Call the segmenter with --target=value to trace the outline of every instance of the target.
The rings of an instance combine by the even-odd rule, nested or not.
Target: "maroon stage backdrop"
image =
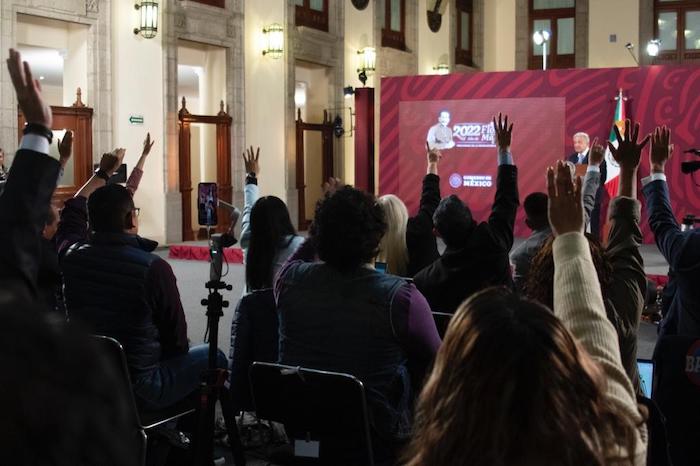
[[[379,184],[379,194],[394,193],[404,200],[411,214],[417,212],[422,178],[426,172],[425,144],[429,129],[436,124],[441,111],[449,112],[455,147],[444,150],[440,168],[442,196],[457,194],[469,204],[477,221],[486,220],[494,197],[497,162],[490,117],[499,111],[510,114],[515,125],[512,150],[519,172],[519,186],[521,201],[532,191],[545,191],[545,168],[573,152],[571,136],[581,130],[606,142],[610,133],[616,103],[614,99],[620,88],[626,98],[627,116],[638,120],[645,134],[660,124],[671,127],[675,153],[667,169],[673,209],[679,219],[687,213],[700,214],[700,189],[690,176],[680,173],[680,161],[699,159],[681,151],[700,146],[700,66],[653,66],[638,68],[591,69],[459,74],[443,76],[415,76],[382,79]],[[519,209],[515,231],[516,236],[527,236],[530,232],[524,224],[524,211]],[[643,153],[640,175],[645,177],[649,172],[647,148]],[[646,242],[654,242],[643,212],[642,228]],[[694,175],[700,184],[700,171]]]

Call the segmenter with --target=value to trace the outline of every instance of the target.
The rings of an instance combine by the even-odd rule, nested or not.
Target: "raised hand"
[[[332,177],[322,184],[323,194],[326,196],[330,196],[334,194],[338,190],[342,188],[345,184],[338,178]]]
[[[259,174],[259,170],[260,170],[258,161],[259,157],[260,150],[259,146],[254,152],[253,146],[252,146],[243,153],[243,157],[245,168],[246,173],[250,173]]]
[[[619,147],[615,148],[612,142],[608,142],[608,146],[614,159],[620,166],[622,170],[633,170],[638,167],[642,150],[646,145],[650,139],[650,135],[645,136],[643,140],[638,144],[637,142],[639,134],[639,124],[629,119],[625,119],[624,139],[622,136],[617,125],[613,127]]]
[[[508,151],[510,150],[512,135],[513,124],[508,125],[508,115],[503,116],[500,112],[497,121],[495,116],[493,119],[493,123],[495,130],[496,139],[497,145],[500,150]]]
[[[442,156],[441,152],[437,149],[431,149],[429,144],[426,140],[427,154],[427,160],[428,164],[427,173],[429,174],[433,174],[437,175],[438,171],[437,167],[440,160],[441,160]]]
[[[72,146],[73,138],[74,134],[72,130],[67,130],[65,133],[64,138],[58,140],[59,161],[62,168],[65,168],[72,154]]]
[[[155,142],[155,140],[151,140],[150,133],[151,132],[148,132],[143,144],[142,156],[147,156],[150,152]]]
[[[574,183],[571,172],[567,165],[563,161],[558,161],[556,167],[549,167],[547,171],[548,207],[549,220],[554,236],[558,236],[570,232],[583,232],[584,226],[584,220],[581,190],[582,182],[579,176]]]
[[[653,135],[650,154],[650,165],[652,173],[664,173],[666,163],[672,155],[673,150],[673,146],[671,143],[671,136],[670,129],[665,126],[655,128]]]
[[[123,148],[118,148],[111,152],[103,154],[100,161],[99,168],[104,171],[105,171],[108,176],[111,176],[119,167],[122,163],[126,150]]]
[[[599,138],[595,137],[592,144],[590,149],[589,160],[589,164],[592,165],[599,166],[603,162],[605,153],[605,149],[602,145],[598,143],[598,139]]]
[[[29,64],[21,61],[20,53],[14,49],[10,49],[7,64],[8,69],[17,97],[19,106],[27,122],[31,124],[37,124],[49,129],[52,127],[52,113],[50,108],[43,98],[41,92],[41,87],[38,80],[34,80]]]

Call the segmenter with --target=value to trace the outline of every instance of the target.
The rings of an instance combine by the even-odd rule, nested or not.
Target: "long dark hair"
[[[504,288],[490,288],[473,296],[462,304],[451,321],[432,371],[418,402],[413,439],[403,458],[407,466],[468,464],[474,466],[537,465],[630,465],[634,463],[636,440],[636,424],[605,395],[605,379],[598,366],[553,313],[542,304],[524,299]]]
[[[280,248],[286,246],[280,243],[287,236],[297,234],[292,224],[286,204],[280,198],[273,196],[260,197],[252,208],[250,216],[250,241],[247,253],[246,264],[246,282],[249,291],[273,287],[273,262]]]

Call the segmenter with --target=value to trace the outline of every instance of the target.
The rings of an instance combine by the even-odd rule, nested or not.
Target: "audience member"
[[[570,172],[562,162],[558,162],[556,181],[551,167],[548,172],[549,216],[554,236],[555,281],[554,286],[554,314],[542,304],[524,299],[504,288],[492,288],[478,293],[462,304],[452,320],[418,404],[414,439],[405,454],[405,464],[437,466],[459,464],[482,465],[645,465],[647,444],[647,430],[630,382],[621,364],[615,330],[608,320],[588,245],[582,233],[584,225],[581,196],[581,179],[572,184]]]
[[[380,243],[380,251],[376,261],[387,264],[389,273],[400,276],[412,277],[420,270],[431,263],[439,257],[436,240],[433,234],[433,215],[440,201],[440,192],[438,170],[438,164],[442,154],[438,151],[429,149],[427,155],[428,162],[427,173],[423,180],[419,211],[415,216],[409,217],[406,206],[396,195],[388,194],[380,197],[378,201],[384,212],[387,225],[387,230]]]
[[[259,189],[257,183],[257,177],[260,172],[259,159],[259,148],[254,152],[252,145],[243,156],[246,173],[246,181],[244,195],[244,208],[241,221],[241,233],[240,244],[245,253],[246,275],[246,286],[248,291],[268,288],[272,288],[274,278],[281,267],[303,242],[303,237],[297,234],[292,224],[287,207],[282,200],[274,196],[266,196],[259,199]]]
[[[653,135],[650,156],[651,175],[641,180],[645,197],[650,227],[653,232],[657,246],[669,264],[673,278],[671,286],[676,289],[660,326],[659,335],[675,335],[700,336],[700,229],[682,231],[673,213],[665,171],[665,167],[672,154],[672,150],[670,130],[666,126],[656,129]]]
[[[420,381],[429,367],[440,341],[428,304],[422,294],[411,284],[399,277],[378,272],[371,265],[378,252],[378,247],[386,228],[382,210],[372,195],[346,186],[338,189],[336,181],[332,179],[329,195],[317,205],[311,236],[280,271],[275,286],[280,323],[279,360],[283,364],[352,374],[363,382],[367,395],[375,452],[390,450],[409,436],[411,429],[411,376]],[[311,262],[317,253],[322,262]]]
[[[618,135],[619,147],[611,153],[620,166],[620,180],[617,197],[611,202],[609,209],[610,229],[605,248],[592,235],[588,235],[589,248],[603,294],[607,317],[617,331],[622,363],[635,388],[639,388],[639,380],[636,362],[637,354],[637,333],[646,295],[646,277],[639,247],[642,242],[642,234],[639,226],[641,205],[636,199],[636,177],[641,151],[648,141],[648,137],[637,145],[639,126],[627,120],[624,140]],[[550,307],[554,304],[555,271],[552,240],[548,240],[533,260],[525,292],[528,297]],[[601,148],[594,151],[602,156],[592,158],[586,178],[593,177],[594,181],[590,188],[591,193],[596,192],[598,180],[594,162],[603,158]],[[584,201],[585,210],[591,209],[592,203]]]
[[[543,244],[551,235],[551,230],[547,215],[547,203],[548,201],[546,193],[536,192],[527,196],[522,204],[526,215],[525,224],[532,230],[532,234],[510,253],[510,261],[513,267],[513,279],[517,290],[522,291],[526,279],[530,268],[531,261]]]
[[[138,236],[138,213],[129,190],[117,184],[106,184],[123,159],[125,149],[117,149],[113,153],[103,154],[97,173],[63,207],[57,238],[64,276],[66,305],[70,318],[86,325],[92,332],[116,338],[124,347],[137,400],[144,409],[160,409],[182,400],[197,389],[208,362],[208,344],[190,348],[187,339],[187,326],[174,274],[169,264],[152,252],[158,243]],[[226,356],[219,351],[219,367],[227,367]],[[88,236],[88,219],[91,232]]]
[[[517,172],[510,150],[513,125],[508,126],[508,118],[499,114],[498,121],[494,120],[498,150],[498,170],[495,200],[488,221],[477,224],[473,219],[470,209],[457,197],[453,195],[441,201],[433,217],[436,232],[445,241],[446,249],[441,257],[415,275],[416,286],[425,295],[433,311],[453,313],[462,302],[472,294],[489,286],[498,285],[513,286],[508,255],[513,243],[513,229],[518,205]]]
[[[3,369],[0,379],[0,397],[6,401],[0,423],[0,464],[47,464],[64,465],[87,464],[124,465],[137,464],[135,436],[124,415],[128,408],[125,399],[109,388],[116,384],[116,375],[82,336],[69,334],[63,326],[47,321],[36,292],[42,254],[41,235],[60,168],[60,163],[47,155],[51,138],[52,116],[50,108],[43,100],[38,82],[34,80],[30,68],[17,51],[10,49],[7,65],[20,109],[28,121],[4,192],[0,199],[0,240],[4,246],[0,250],[0,319],[3,323],[0,333],[0,363]]]

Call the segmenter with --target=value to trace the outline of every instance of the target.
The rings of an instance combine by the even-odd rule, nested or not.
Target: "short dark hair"
[[[132,227],[131,220],[131,213],[134,208],[132,196],[126,188],[118,184],[109,184],[94,191],[88,200],[88,214],[90,226],[93,231],[100,232],[109,232],[114,233],[121,232]]]
[[[342,271],[351,270],[371,261],[378,253],[379,244],[387,228],[383,211],[373,195],[348,186],[344,186],[332,195],[320,201],[316,206],[313,233],[320,259],[333,267]]]
[[[434,213],[433,218],[434,226],[448,247],[458,247],[463,244],[473,228],[474,222],[470,209],[454,194],[442,199]]]
[[[535,192],[528,195],[523,202],[523,207],[528,219],[538,222],[547,221],[548,215],[548,198],[547,194],[540,192]]]

